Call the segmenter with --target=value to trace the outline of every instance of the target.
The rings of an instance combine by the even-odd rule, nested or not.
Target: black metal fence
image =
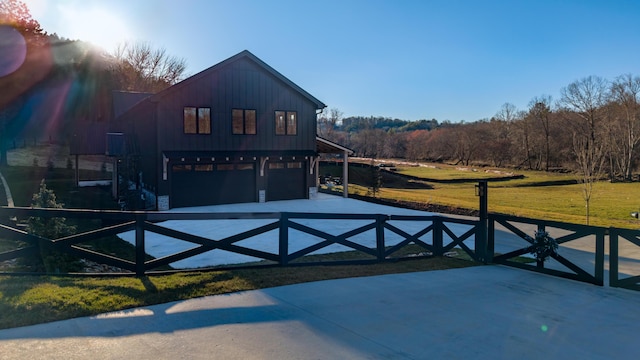
[[[475,251],[479,228],[477,221],[436,216],[409,216],[370,214],[340,214],[277,212],[271,213],[210,213],[134,212],[52,209],[12,208],[0,208],[0,218],[7,219],[11,217],[24,219],[29,217],[95,219],[113,225],[56,239],[49,239],[36,236],[9,225],[0,225],[0,237],[17,241],[27,245],[20,248],[0,253],[0,262],[31,254],[40,246],[118,268],[139,275],[144,275],[154,270],[216,249],[252,257],[262,262],[256,266],[273,265],[281,266],[327,264],[327,261],[313,261],[295,262],[308,255],[335,244],[362,254],[360,258],[329,262],[346,264],[391,261],[404,256],[393,256],[410,245],[423,249],[418,255],[425,257],[442,255],[456,247],[461,248],[474,260],[483,261]],[[222,238],[209,238],[163,226],[163,222],[171,220],[230,220],[267,220],[266,224]],[[103,253],[81,246],[83,242],[132,231],[135,235],[135,259],[127,259]],[[147,259],[145,234],[154,233],[193,244],[191,248],[154,259]],[[270,232],[269,241],[278,246],[273,252],[242,246],[239,242]],[[318,240],[313,244],[294,251],[290,251],[291,235],[293,231],[313,237]],[[335,235],[326,229],[329,222],[343,225],[348,222],[351,229]],[[311,220],[322,220],[324,227],[304,224]],[[359,235],[376,241],[362,242],[351,240]],[[403,227],[402,223],[412,223],[412,228]],[[415,251],[410,256],[415,257]]]
[[[609,262],[610,266],[609,273],[609,285],[615,287],[621,287],[634,290],[640,290],[640,271],[638,271],[640,260],[640,256],[634,258],[632,255],[640,255],[640,231],[638,230],[611,228],[609,233],[610,247]],[[621,252],[621,246],[626,239],[627,251]],[[620,269],[626,264],[633,264],[627,269]],[[639,272],[634,274],[634,270]]]
[[[604,285],[604,256],[606,228],[501,215],[491,214],[489,218],[489,231],[488,252],[493,255],[492,262],[561,277],[590,283],[598,285]],[[503,244],[510,241],[510,247],[496,250],[496,245]],[[579,241],[583,243],[573,248],[570,243]],[[528,254],[525,260],[531,259],[525,263],[521,257]],[[502,233],[497,236],[499,227]],[[552,234],[560,234],[553,238]],[[514,235],[510,237],[505,234]],[[561,251],[557,250],[562,247]]]
[[[131,274],[142,275],[166,268],[171,264],[211,251],[220,250],[256,258],[249,266],[294,266],[336,263],[347,264],[392,261],[406,257],[420,257],[442,256],[456,248],[462,250],[474,261],[500,264],[599,285],[604,285],[605,255],[605,240],[608,234],[610,242],[609,267],[609,286],[640,290],[640,274],[633,274],[633,267],[625,265],[624,272],[620,270],[621,258],[624,263],[640,264],[640,257],[620,255],[619,242],[626,240],[625,250],[640,254],[640,231],[598,227],[491,214],[484,220],[451,217],[436,215],[421,216],[364,214],[299,213],[289,212],[251,213],[205,213],[141,212],[53,209],[11,208],[1,207],[0,219],[39,217],[44,218],[57,217],[100,220],[102,224],[112,224],[57,239],[48,239],[29,234],[13,225],[0,225],[0,238],[13,240],[26,245],[0,253],[0,262],[29,255],[42,246],[98,263],[116,267]],[[239,220],[263,220],[260,225],[217,238],[199,235],[191,231],[179,231],[166,226],[163,222],[173,220],[201,221],[230,219]],[[129,259],[103,253],[82,245],[86,242],[131,231],[134,235],[135,256]],[[152,233],[192,244],[188,249],[155,258],[148,258],[146,235]],[[359,255],[341,260],[319,260],[311,256],[338,244],[345,251],[353,251]],[[244,246],[242,241],[259,237],[273,246],[268,250]],[[310,245],[292,247],[292,242],[303,236],[314,238]]]

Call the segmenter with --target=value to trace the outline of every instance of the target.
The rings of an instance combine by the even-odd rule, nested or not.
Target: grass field
[[[489,182],[488,204],[490,212],[526,217],[582,224],[586,222],[585,203],[582,196],[582,185],[575,183],[575,178],[572,174],[550,173],[531,171],[517,171],[525,178],[505,181]],[[590,206],[590,225],[610,227],[630,228],[634,229],[640,227],[640,222],[630,216],[630,212],[640,211],[640,183],[612,183],[603,181],[596,183]],[[466,182],[447,184],[427,181],[422,189],[408,188],[398,184],[398,178],[386,173],[382,180],[382,186],[377,196],[381,198],[402,200],[465,209],[478,209],[479,199],[475,194],[475,182]],[[477,179],[480,172],[458,170],[438,164],[433,167],[397,167],[397,172],[418,177],[434,179],[438,178]],[[363,195],[369,192],[366,182],[368,175],[368,169],[350,168],[350,180],[350,193]],[[509,175],[509,170],[493,169],[483,174],[491,174],[495,177],[498,171]],[[321,173],[339,171],[339,166],[321,168]],[[457,171],[458,175],[452,176]]]

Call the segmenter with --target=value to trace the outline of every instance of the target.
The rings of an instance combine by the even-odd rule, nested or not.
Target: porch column
[[[319,164],[319,156],[318,156],[314,159],[316,159],[314,167],[315,175],[315,184],[316,188],[318,188],[320,187],[320,183]]]
[[[343,196],[344,198],[348,198],[348,152],[344,150],[343,155]]]

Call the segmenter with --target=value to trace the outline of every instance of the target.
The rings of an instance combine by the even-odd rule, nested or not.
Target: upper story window
[[[245,134],[252,135],[256,134],[256,110],[232,109],[232,134]]]
[[[291,111],[276,111],[275,115],[276,135],[297,135],[297,112]]]
[[[186,134],[211,134],[211,109],[202,107],[198,108],[194,107],[184,107],[184,114],[183,118],[184,132]]]

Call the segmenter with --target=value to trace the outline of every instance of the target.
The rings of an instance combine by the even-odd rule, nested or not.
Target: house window
[[[250,163],[244,163],[242,164],[237,164],[236,167],[237,170],[254,170],[254,164]]]
[[[180,164],[178,165],[173,165],[172,167],[172,171],[176,172],[180,172],[191,171],[192,169],[192,165],[187,164],[187,165]]]
[[[234,165],[232,164],[218,164],[220,165],[216,165],[216,170],[221,171],[229,171],[234,170]]]
[[[207,108],[185,107],[184,110],[183,122],[184,126],[184,134],[211,134],[211,109]]]
[[[276,135],[297,135],[297,112],[291,111],[276,111],[275,115]]]
[[[195,171],[198,172],[206,172],[213,171],[213,164],[201,164],[199,165],[195,165]]]
[[[245,134],[252,135],[256,134],[256,110],[232,109],[232,134]]]

